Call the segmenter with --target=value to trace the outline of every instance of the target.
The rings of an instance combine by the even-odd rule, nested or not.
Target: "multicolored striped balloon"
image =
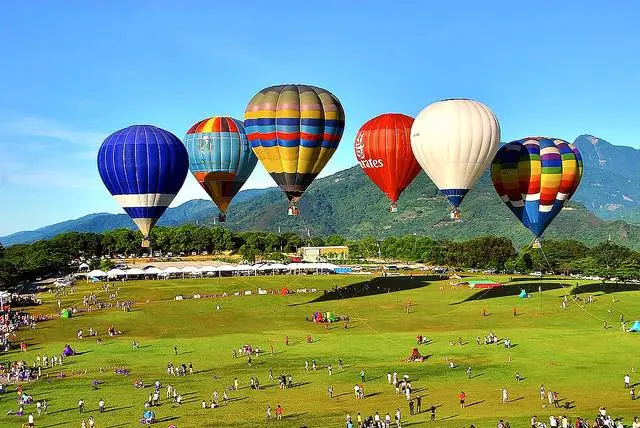
[[[508,143],[499,149],[492,163],[491,174],[494,186],[498,194],[516,216],[537,238],[541,236],[546,228],[560,211],[566,201],[570,199],[577,189],[582,176],[583,168],[581,155],[574,145],[563,140],[544,137],[530,137]]]
[[[178,137],[167,131],[151,125],[133,125],[115,132],[106,138],[99,150],[97,158],[98,171],[107,189],[132,219],[144,236],[143,246],[149,246],[148,238],[151,230],[173,200],[185,181],[188,170],[188,155],[186,149]]]
[[[341,139],[345,124],[345,116],[343,108],[338,99],[328,91],[317,87],[304,85],[281,85],[265,88],[253,97],[246,108],[244,121],[248,139],[255,154],[280,188],[284,191],[294,207],[296,202],[320,172],[334,153]]]
[[[195,124],[188,130],[184,139],[184,143],[189,154],[189,168],[198,182],[211,198],[221,212],[219,219],[224,222],[226,216],[226,212],[233,197],[238,193],[249,177],[257,164],[257,158],[251,149],[242,122],[230,117],[219,117],[215,116],[203,120]]]

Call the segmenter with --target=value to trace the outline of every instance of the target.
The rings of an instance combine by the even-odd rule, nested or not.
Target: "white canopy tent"
[[[127,276],[133,276],[144,275],[147,273],[143,270],[138,268],[132,268],[125,271]]]
[[[99,270],[94,270],[92,271],[87,273],[86,276],[89,278],[103,278],[107,277],[107,273],[103,271]]]
[[[126,272],[124,270],[118,269],[112,269],[107,272],[107,277],[109,278],[113,278],[122,277],[126,276]]]
[[[144,274],[149,275],[158,275],[162,273],[163,272],[161,269],[154,267],[149,267],[143,271],[146,273]]]

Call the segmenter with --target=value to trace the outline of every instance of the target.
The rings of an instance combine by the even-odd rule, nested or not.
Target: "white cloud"
[[[15,120],[6,122],[0,122],[0,129],[7,133],[24,136],[49,138],[67,142],[82,146],[98,147],[107,135],[106,133],[91,131],[73,129],[53,119],[32,117],[26,117]]]

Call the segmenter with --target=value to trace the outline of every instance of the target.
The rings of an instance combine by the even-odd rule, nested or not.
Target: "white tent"
[[[149,267],[143,271],[147,275],[158,275],[162,273],[163,272],[161,269],[154,267]]]
[[[90,267],[89,264],[85,263],[83,263],[78,266],[79,271],[83,271],[84,270],[88,271]]]
[[[274,269],[273,265],[268,264],[264,264],[257,267],[258,272],[259,271],[273,271]]]
[[[102,278],[107,277],[107,273],[104,272],[100,270],[94,270],[90,272],[89,272],[86,274],[88,278]]]
[[[222,272],[232,272],[237,270],[235,266],[229,265],[221,265],[218,270]]]
[[[180,274],[181,272],[182,271],[178,268],[173,266],[169,267],[168,267],[162,271],[159,275],[162,276],[167,276],[175,274]]]
[[[198,269],[192,266],[185,266],[179,270],[183,273],[192,273],[197,271]]]
[[[214,266],[210,266],[206,265],[208,266],[203,266],[198,269],[199,271],[203,273],[216,272],[218,271],[218,268]]]
[[[110,278],[112,278],[126,276],[126,272],[120,269],[112,269],[107,272],[107,276]]]
[[[275,270],[285,270],[287,269],[287,265],[282,264],[278,263],[274,263],[276,264],[272,264],[271,267]]]
[[[136,275],[146,275],[144,274],[148,273],[143,270],[138,268],[132,268],[125,271],[127,276]]]

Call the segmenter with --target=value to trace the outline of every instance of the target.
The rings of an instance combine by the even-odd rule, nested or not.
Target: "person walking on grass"
[[[507,404],[508,400],[508,393],[506,388],[502,388],[502,404]]]
[[[418,396],[416,400],[416,413],[421,413],[421,396]]]
[[[105,411],[105,401],[101,398],[99,401],[99,411],[100,413],[104,413]]]
[[[398,408],[395,414],[395,421],[397,425],[397,428],[401,428],[401,413],[399,409],[400,408]]]
[[[178,350],[177,346],[174,346],[174,354],[176,355],[178,354]]]
[[[266,413],[266,420],[269,421],[271,420],[272,415],[271,411],[271,407],[268,405],[267,404]]]
[[[473,369],[469,366],[467,370],[466,371],[468,378],[471,379],[472,370]]]
[[[436,408],[435,404],[432,404],[429,410],[430,410],[430,421],[433,422],[436,420],[436,414],[437,406]]]
[[[363,369],[361,369],[360,373],[361,381],[364,382],[365,382],[365,370]]]
[[[81,398],[78,402],[79,415],[84,413],[84,400],[82,399]]]
[[[90,416],[88,420],[89,428],[95,428],[95,421],[93,417],[94,416]]]
[[[283,413],[283,409],[280,404],[278,404],[276,410],[276,419],[278,420],[282,420]]]
[[[631,379],[628,373],[624,376],[624,388],[630,388],[631,386]]]
[[[465,400],[466,396],[464,392],[465,391],[461,391],[458,395],[459,403],[460,403],[460,407],[463,408],[465,407]]]

